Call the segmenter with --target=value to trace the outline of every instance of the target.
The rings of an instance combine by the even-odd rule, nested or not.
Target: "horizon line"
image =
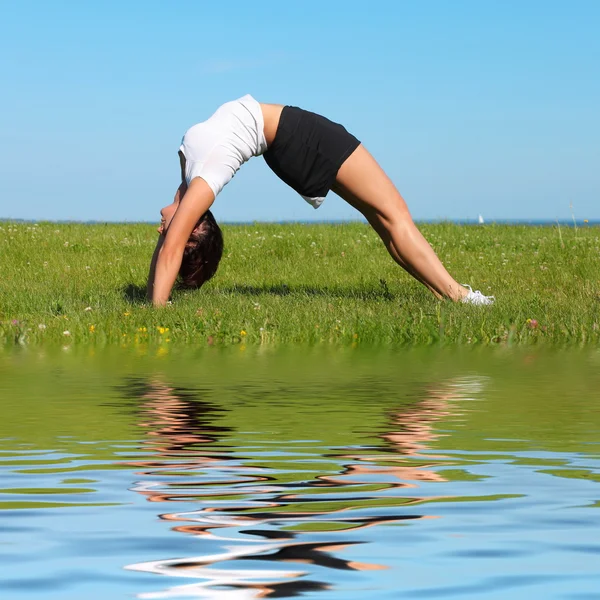
[[[478,219],[451,219],[442,218],[438,219],[415,219],[414,222],[418,224],[442,224],[447,223],[461,225],[491,225],[495,224],[506,225],[534,225],[539,226],[548,225],[575,226],[579,227],[600,225],[600,219],[538,219],[534,218],[516,219],[489,219],[482,222]],[[73,219],[60,219],[56,220],[0,217],[0,223],[41,223],[64,224],[84,224],[95,225],[99,224],[132,225],[136,224],[149,225],[156,225],[156,221],[134,220],[119,220],[115,221],[91,219],[87,220]],[[277,225],[298,224],[309,225],[313,224],[317,225],[328,224],[336,225],[360,223],[367,224],[366,219],[335,219],[313,220],[285,220],[222,220],[218,223],[225,225],[247,225],[262,224]]]

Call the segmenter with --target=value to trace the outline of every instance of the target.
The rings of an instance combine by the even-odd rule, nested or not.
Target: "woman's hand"
[[[181,265],[184,248],[199,219],[211,206],[214,201],[214,195],[206,181],[199,177],[195,177],[190,183],[168,227],[162,243],[157,244],[155,251],[156,259],[152,290],[152,301],[155,306],[164,306],[167,302]],[[150,291],[150,280],[148,292]]]

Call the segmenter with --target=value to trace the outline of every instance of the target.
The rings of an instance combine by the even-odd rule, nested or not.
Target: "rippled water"
[[[251,353],[219,350],[165,355],[85,350],[42,354],[19,352],[0,354],[0,597],[9,599],[182,598],[244,599],[301,597],[327,600],[363,598],[600,598],[600,352],[419,351],[391,353],[357,351]]]

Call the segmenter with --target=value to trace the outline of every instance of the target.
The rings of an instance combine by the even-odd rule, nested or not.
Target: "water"
[[[184,598],[245,599],[294,597],[349,600],[361,598],[567,598],[583,600],[600,597],[600,351],[405,351],[396,353],[336,350],[257,353],[237,350],[105,352],[73,351],[24,351],[0,354],[0,596],[9,599]]]

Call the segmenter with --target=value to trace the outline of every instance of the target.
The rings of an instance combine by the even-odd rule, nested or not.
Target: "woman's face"
[[[184,195],[187,189],[186,183],[182,183],[175,194],[173,202],[169,205],[165,206],[160,212],[161,218],[160,224],[157,230],[160,235],[166,235],[167,230],[176,212],[180,202]]]
[[[166,235],[167,230],[179,205],[179,199],[176,197],[173,202],[169,205],[165,206],[160,212],[161,218],[160,224],[157,230],[160,235]]]

